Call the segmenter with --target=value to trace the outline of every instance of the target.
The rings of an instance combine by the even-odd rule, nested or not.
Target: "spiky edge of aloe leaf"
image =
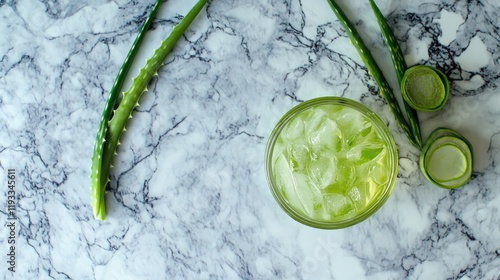
[[[405,72],[408,68],[397,40],[387,22],[385,18],[378,7],[373,0],[369,0],[371,6],[385,41],[389,50],[396,74],[398,80],[398,84],[401,90],[401,83]],[[412,130],[415,140],[419,147],[423,146],[422,145],[422,139],[419,120],[417,112],[403,99],[403,103],[407,118],[410,126]]]
[[[349,20],[343,11],[334,0],[327,0],[330,6],[344,28],[352,44],[353,44],[372,77],[373,77],[379,88],[379,91],[381,95],[386,101],[396,120],[407,137],[414,146],[419,147],[418,143],[415,138],[411,129],[404,117],[399,106],[398,102],[395,97],[392,90],[375,60],[357,32],[353,24]]]
[[[104,151],[103,146],[108,128],[108,122],[111,116],[113,108],[114,108],[119,97],[120,92],[127,75],[141,44],[161,5],[162,0],[157,0],[146,20],[143,24],[122,65],[118,73],[107,100],[100,122],[96,137],[92,159],[91,176],[91,200],[94,217],[98,219],[105,220],[105,209],[104,192],[106,185],[108,182],[108,178],[100,176],[102,173],[102,160]]]
[[[206,0],[199,0],[188,13],[172,31],[168,37],[162,42],[160,47],[156,49],[152,57],[146,61],[145,67],[141,68],[138,75],[132,80],[132,84],[127,91],[123,93],[123,97],[108,124],[108,128],[102,161],[102,167],[101,180],[109,180],[109,175],[112,161],[119,143],[120,138],[125,129],[127,121],[132,117],[132,113],[143,93],[147,91],[147,87],[152,78],[156,75],[158,70],[164,63],[164,61],[182,35],[194,20],[206,3]],[[101,198],[102,216],[96,217],[105,219],[104,192],[104,187],[99,194]]]

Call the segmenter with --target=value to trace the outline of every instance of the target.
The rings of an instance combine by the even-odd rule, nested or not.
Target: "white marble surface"
[[[440,189],[427,182],[417,167],[419,153],[405,138],[325,0],[215,0],[202,12],[171,56],[143,99],[122,141],[107,197],[109,214],[103,223],[93,219],[90,204],[89,168],[93,144],[100,116],[114,78],[153,1],[103,0],[59,1],[0,0],[0,159],[1,177],[0,205],[2,225],[7,218],[7,169],[14,168],[17,173],[16,273],[7,272],[7,227],[0,228],[0,271],[9,279],[500,279],[500,71],[498,65],[500,58],[500,5],[498,1],[435,1],[376,1],[394,29],[409,64],[422,63],[439,67],[451,78],[452,92],[448,104],[438,113],[420,114],[424,137],[439,125],[459,130],[472,142],[476,156],[474,176],[465,187],[451,191]],[[394,191],[385,205],[372,218],[351,228],[334,231],[318,230],[296,223],[280,209],[269,192],[263,169],[264,150],[269,133],[282,114],[301,101],[324,95],[342,95],[362,102],[386,120],[398,146],[400,159],[399,174]],[[396,81],[390,59],[367,1],[339,1],[359,29],[394,87]],[[136,69],[195,1],[168,0],[161,8]]]

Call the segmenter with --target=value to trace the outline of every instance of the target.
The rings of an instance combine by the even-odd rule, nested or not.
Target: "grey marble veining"
[[[499,46],[500,6],[496,1],[376,1],[393,28],[409,65],[420,63],[440,67],[450,78],[452,91],[447,105],[437,113],[419,113],[425,138],[435,127],[446,126],[463,133],[473,144],[475,156],[474,176],[466,186],[452,191],[437,188],[426,181],[418,167],[419,152],[406,139],[326,1],[318,0],[211,1],[186,33],[141,100],[121,142],[107,195],[108,216],[104,223],[93,219],[90,204],[90,160],[100,115],[118,70],[153,2],[86,0],[78,1],[0,1],[0,161],[1,174],[0,208],[3,225],[7,218],[7,170],[13,168],[17,173],[16,273],[7,272],[7,227],[0,228],[0,267],[5,279],[500,279],[500,94]],[[362,102],[378,114],[388,125],[399,148],[399,175],[392,196],[374,216],[354,227],[335,231],[317,230],[297,223],[284,213],[271,196],[264,174],[264,149],[271,130],[284,113],[302,101],[326,95],[344,96]],[[356,25],[393,87],[397,84],[389,56],[367,1],[338,1]],[[131,76],[196,1],[171,0],[163,4]]]

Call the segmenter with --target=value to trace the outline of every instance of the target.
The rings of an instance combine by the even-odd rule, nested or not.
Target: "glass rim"
[[[385,203],[391,194],[394,187],[398,172],[398,156],[397,147],[392,135],[387,126],[379,116],[369,108],[360,102],[344,97],[331,96],[315,98],[305,101],[297,105],[292,108],[282,116],[272,131],[267,142],[265,153],[265,167],[267,180],[273,196],[276,201],[283,210],[293,219],[301,223],[315,228],[324,229],[339,229],[349,227],[359,223],[367,219],[380,209]],[[275,179],[273,175],[273,171],[272,156],[275,144],[282,130],[294,116],[312,107],[324,104],[329,104],[346,106],[354,109],[366,116],[376,127],[385,143],[388,145],[389,165],[392,168],[389,179],[384,189],[379,195],[377,199],[361,212],[353,217],[338,221],[318,221],[307,216],[294,209],[284,198],[280,193]]]

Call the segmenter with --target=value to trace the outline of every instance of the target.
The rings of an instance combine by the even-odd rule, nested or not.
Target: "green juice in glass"
[[[320,228],[343,228],[356,224],[369,217],[383,205],[392,190],[397,173],[397,150],[393,139],[386,126],[378,116],[360,103],[349,99],[337,97],[325,97],[311,100],[303,103],[290,110],[280,121],[271,135],[266,151],[266,166],[268,179],[274,196],[279,204],[291,217],[304,224]]]

